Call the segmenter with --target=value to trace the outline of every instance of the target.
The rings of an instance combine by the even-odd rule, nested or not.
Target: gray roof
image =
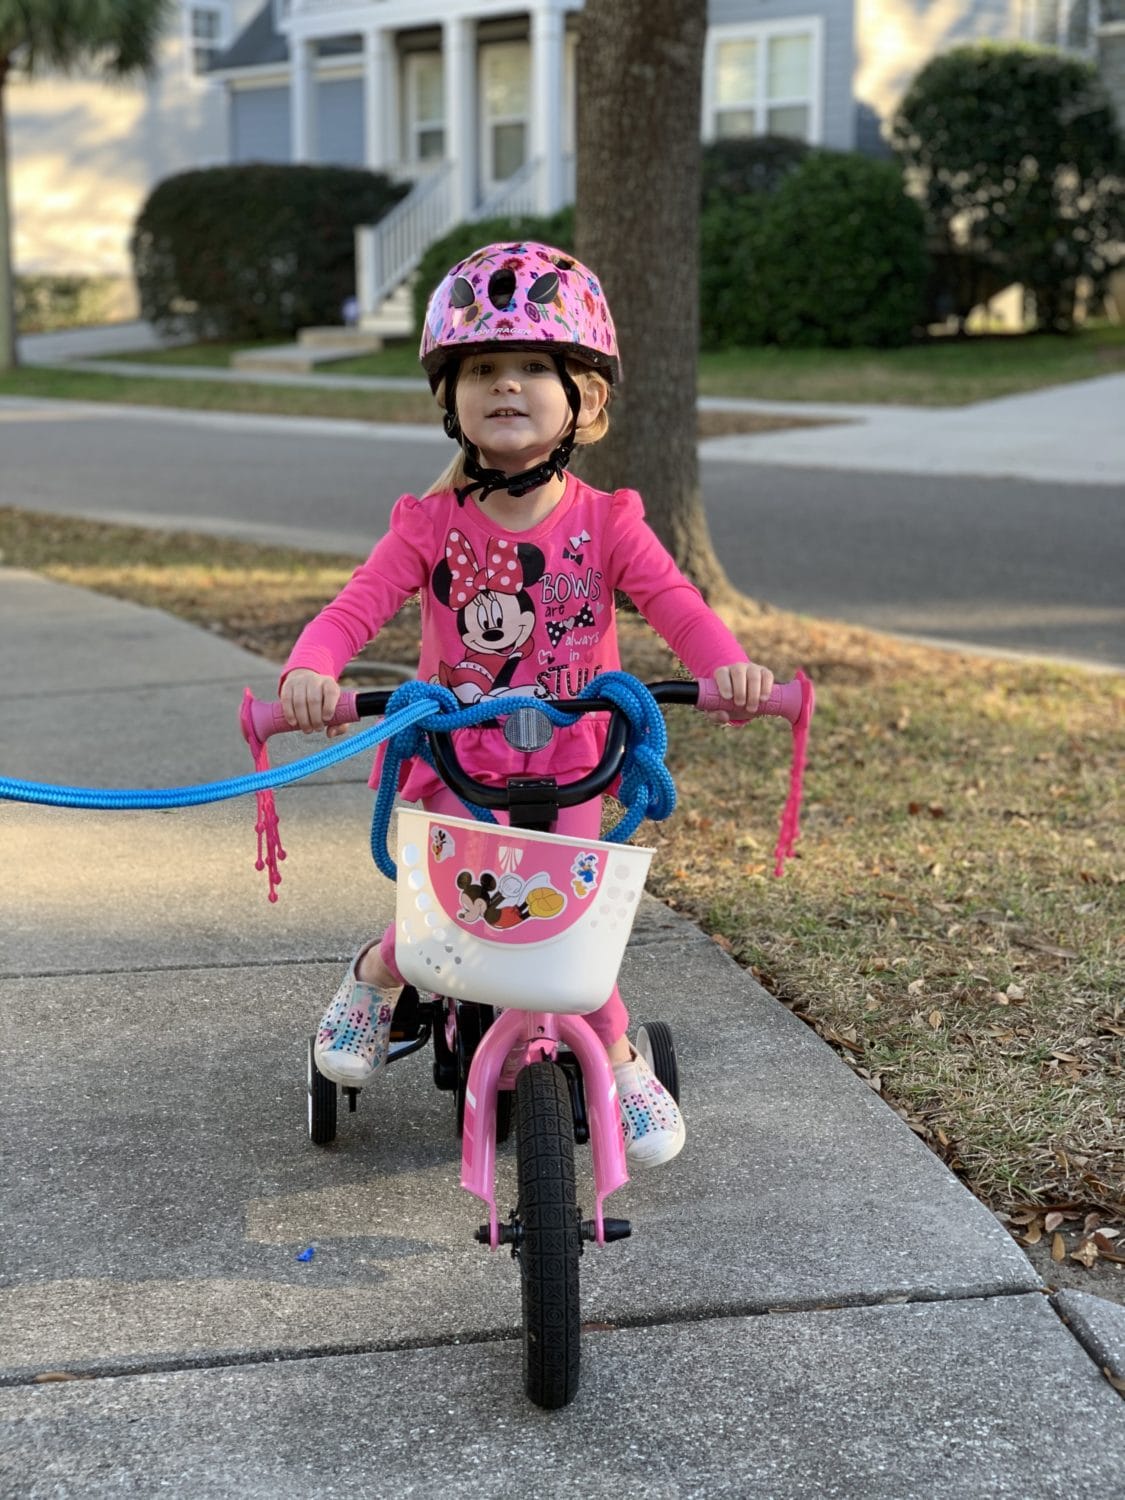
[[[265,0],[265,4],[228,48],[218,56],[209,71],[220,71],[287,63],[289,59],[288,39],[275,29],[273,0]],[[359,38],[335,37],[319,43],[318,50],[321,55],[337,55],[361,50]]]

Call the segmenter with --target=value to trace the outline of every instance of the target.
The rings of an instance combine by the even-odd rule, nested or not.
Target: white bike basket
[[[396,961],[404,978],[418,987],[452,997],[505,1007],[563,1013],[587,1013],[600,1007],[612,992],[641,895],[653,849],[546,834],[401,808],[398,813],[398,876],[396,894]]]

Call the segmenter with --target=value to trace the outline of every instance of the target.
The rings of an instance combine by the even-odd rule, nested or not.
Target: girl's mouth
[[[504,407],[491,411],[488,415],[490,419],[497,418],[504,418],[521,417],[526,414],[514,408]]]

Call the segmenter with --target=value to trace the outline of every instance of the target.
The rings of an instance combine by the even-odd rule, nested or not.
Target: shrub
[[[515,242],[526,239],[541,241],[573,254],[575,243],[574,206],[569,206],[550,216],[527,216],[471,221],[460,224],[430,246],[421,260],[414,285],[413,300],[415,326],[420,338],[429,296],[437,284],[451,267],[476,249],[492,243]]]
[[[758,137],[722,139],[703,145],[701,179],[704,204],[716,196],[725,199],[753,194],[774,192],[781,183],[808,155],[810,148],[805,142],[790,137],[765,135]]]
[[[766,305],[755,289],[759,286],[764,222],[771,209],[767,194],[726,197],[716,194],[706,201],[701,216],[700,291],[700,335],[703,348],[750,346],[770,341],[770,331]]]
[[[17,327],[21,333],[34,333],[107,323],[128,315],[128,305],[131,292],[125,277],[107,277],[52,275],[17,276],[14,281],[13,300]]]
[[[1091,63],[1058,52],[1023,46],[977,45],[961,47],[933,59],[916,77],[892,122],[892,143],[925,210],[938,252],[962,266],[950,280],[946,295],[962,320],[982,296],[985,281],[1021,282],[1035,293],[1039,325],[1051,330],[1072,326],[1077,278],[1087,275],[1099,292],[1120,257],[1125,231],[1122,137],[1108,96]]]
[[[894,346],[908,342],[920,320],[927,273],[923,217],[917,205],[905,196],[897,167],[854,153],[813,151],[782,180],[774,193],[730,200],[710,199],[703,214],[703,334],[706,347],[770,342],[800,346]]]
[[[301,326],[340,322],[342,305],[355,289],[354,228],[377,221],[408,190],[383,176],[358,169],[308,165],[247,164],[190,171],[165,180],[152,191],[137,220],[131,246],[143,316],[164,328],[185,325],[199,338],[253,338],[290,335]]]

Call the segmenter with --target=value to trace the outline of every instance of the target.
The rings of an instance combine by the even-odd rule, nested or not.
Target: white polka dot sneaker
[[[367,1084],[387,1058],[392,1017],[398,990],[381,991],[357,978],[356,969],[365,948],[356,955],[331,1004],[318,1025],[314,1049],[315,1066],[322,1075],[342,1086],[359,1088]]]
[[[624,1134],[626,1160],[632,1167],[650,1167],[660,1165],[674,1158],[686,1142],[684,1122],[676,1102],[653,1073],[644,1059],[634,1051],[631,1060],[614,1067]]]

